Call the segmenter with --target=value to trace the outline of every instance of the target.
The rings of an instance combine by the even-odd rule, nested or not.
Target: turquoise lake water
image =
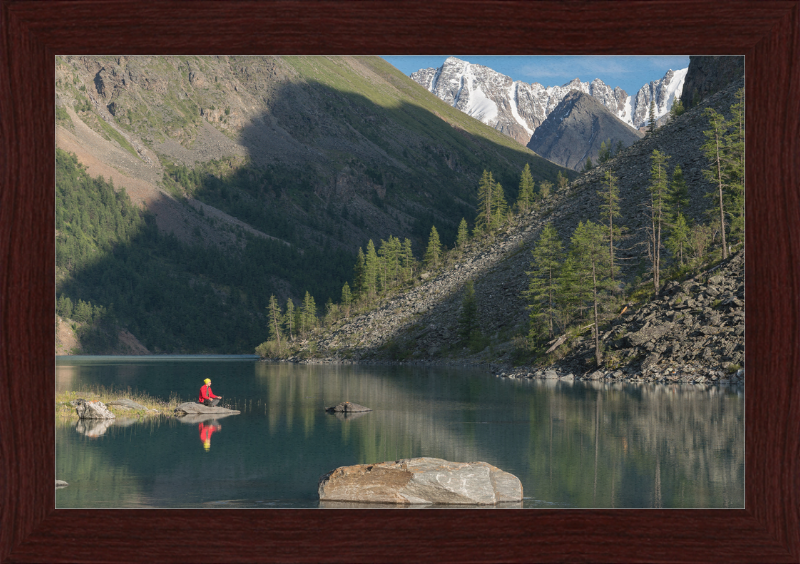
[[[687,385],[618,384],[498,379],[476,369],[427,367],[306,365],[263,363],[251,357],[57,357],[56,390],[60,393],[101,387],[142,392],[165,400],[177,395],[184,401],[195,401],[204,378],[211,377],[215,394],[224,396],[222,403],[243,413],[219,418],[163,418],[138,421],[121,417],[109,424],[56,420],[56,477],[70,485],[56,491],[56,508],[318,508],[318,478],[339,466],[426,456],[462,462],[485,461],[519,477],[525,490],[522,508],[744,508],[744,390],[740,387],[706,387]],[[375,411],[346,419],[324,412],[324,408],[346,400],[368,406]]]

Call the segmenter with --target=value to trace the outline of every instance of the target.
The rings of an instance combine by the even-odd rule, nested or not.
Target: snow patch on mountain
[[[538,83],[528,83],[516,81],[485,66],[473,64],[454,57],[449,57],[440,68],[421,69],[411,74],[411,78],[447,103],[514,138],[522,144],[527,144],[534,132],[566,95],[575,89],[595,98],[613,114],[633,128],[639,129],[647,125],[650,101],[656,99],[656,114],[658,119],[669,112],[675,100],[680,98],[687,69],[668,71],[662,79],[645,84],[633,97],[618,87],[612,88],[598,78],[588,82],[582,82],[577,78],[561,86],[546,87]]]

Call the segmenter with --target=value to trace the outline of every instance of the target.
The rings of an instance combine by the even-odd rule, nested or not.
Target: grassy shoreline
[[[115,416],[138,417],[172,416],[175,408],[185,401],[173,393],[167,402],[142,392],[134,392],[129,388],[125,391],[120,391],[103,387],[95,387],[88,389],[83,389],[58,393],[55,398],[55,411],[57,416],[64,418],[78,418],[76,410],[69,402],[78,398],[82,398],[88,401],[102,401]],[[111,401],[128,399],[145,407],[145,409],[127,409],[120,406],[108,405]]]

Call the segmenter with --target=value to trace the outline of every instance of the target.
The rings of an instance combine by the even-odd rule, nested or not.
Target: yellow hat
[[[210,384],[211,382],[212,381],[208,378],[207,378],[203,381],[207,384]]]
[[[204,442],[204,447],[205,451],[209,451],[210,449],[210,439],[206,439]]]

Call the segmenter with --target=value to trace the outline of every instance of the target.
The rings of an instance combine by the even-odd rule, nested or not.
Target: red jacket
[[[198,403],[203,403],[207,399],[213,399],[221,396],[214,395],[209,385],[203,385],[200,389],[200,393]]]

